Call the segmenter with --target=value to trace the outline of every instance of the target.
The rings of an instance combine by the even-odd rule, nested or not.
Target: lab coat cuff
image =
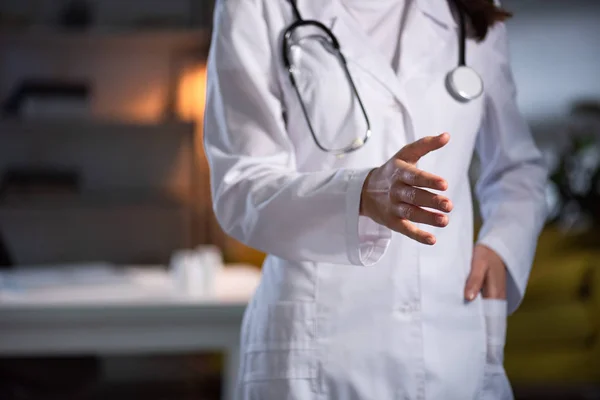
[[[346,197],[346,231],[347,253],[350,263],[354,265],[365,266],[371,266],[377,263],[384,254],[390,243],[392,235],[391,230],[375,222],[367,217],[359,215],[360,207],[361,195],[364,182],[371,169],[352,171],[349,179]]]
[[[523,279],[521,274],[519,273],[524,266],[519,264],[513,255],[515,253],[508,250],[508,248],[501,239],[501,238],[489,235],[481,238],[477,242],[477,244],[483,245],[494,251],[503,261],[507,269],[506,296],[507,294],[507,311],[509,315],[513,313],[517,310],[523,299],[525,293],[525,289],[527,281],[527,275]]]

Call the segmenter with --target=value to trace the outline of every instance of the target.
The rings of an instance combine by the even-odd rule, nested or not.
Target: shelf
[[[182,51],[207,50],[210,40],[210,31],[206,29],[166,29],[158,28],[154,30],[143,28],[136,30],[121,30],[95,29],[84,31],[77,31],[63,30],[46,27],[34,27],[23,29],[6,29],[0,30],[0,44],[5,45],[33,46],[46,48],[51,47],[63,50],[73,47],[77,48],[84,47],[99,47],[111,49],[127,49],[145,47],[149,47],[153,49],[164,49]]]
[[[104,260],[120,264],[161,264],[168,261],[174,249],[187,248],[191,245],[193,236],[192,217],[188,209],[174,205],[149,204],[152,199],[148,199],[143,203],[135,203],[134,199],[126,200],[120,204],[115,203],[110,208],[103,205],[99,200],[81,198],[77,206],[72,207],[66,202],[62,204],[47,204],[37,201],[0,206],[0,222],[3,232],[4,240],[15,263],[27,264],[58,263],[95,260]],[[78,203],[74,199],[71,204]]]
[[[85,192],[81,194],[66,194],[44,195],[12,195],[0,199],[0,210],[7,211],[77,210],[123,208],[138,208],[185,210],[186,206],[185,201],[172,196],[157,194],[156,192],[130,191],[108,193]]]
[[[47,135],[104,135],[108,134],[145,135],[160,133],[164,133],[170,135],[194,135],[195,131],[193,122],[182,121],[162,122],[154,124],[148,123],[132,123],[104,120],[70,119],[27,119],[10,118],[6,119],[0,119],[0,139],[4,136],[11,137],[22,135],[36,135],[40,134]]]

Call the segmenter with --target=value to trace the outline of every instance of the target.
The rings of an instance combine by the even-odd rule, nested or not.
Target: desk
[[[209,350],[223,350],[226,354],[224,377],[224,399],[233,399],[239,356],[239,332],[245,304],[200,302],[152,303],[145,302],[124,304],[63,304],[49,305],[25,303],[0,304],[0,356],[64,355],[89,354],[104,355],[176,353]]]
[[[220,350],[225,352],[226,360],[223,375],[223,399],[233,400],[239,361],[240,331],[244,310],[260,278],[260,271],[243,265],[233,265],[219,269],[211,285],[212,291],[204,296],[192,295],[178,287],[169,271],[163,268],[124,267],[115,269],[111,265],[96,264],[67,269],[33,269],[0,275],[0,312],[0,356],[103,355],[142,355]]]

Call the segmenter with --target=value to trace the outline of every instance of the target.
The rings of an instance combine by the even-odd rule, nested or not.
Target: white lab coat
[[[242,351],[237,400],[276,400],[509,399],[513,397],[502,364],[506,304],[497,313],[484,313],[484,302],[480,297],[468,304],[463,299],[464,285],[469,272],[473,245],[473,213],[468,168],[475,148],[483,168],[477,192],[485,221],[478,240],[498,252],[508,267],[508,312],[514,311],[524,295],[537,237],[545,219],[544,193],[546,174],[541,158],[515,102],[515,89],[508,61],[505,26],[495,27],[483,43],[468,42],[468,63],[483,76],[486,95],[466,105],[453,100],[444,87],[444,76],[456,65],[458,54],[457,24],[446,1],[415,0],[403,28],[400,73],[396,73],[335,0],[297,0],[304,19],[318,19],[336,34],[369,116],[374,134],[363,149],[342,158],[320,151],[312,140],[280,55],[282,32],[294,19],[287,0],[221,0],[216,7],[214,32],[208,64],[208,84],[205,120],[205,147],[210,165],[215,215],[226,232],[240,241],[268,253],[260,285],[247,310],[242,327]],[[449,131],[452,140],[446,147],[421,159],[418,167],[446,178],[454,208],[447,228],[422,227],[438,236],[436,246],[424,246],[358,215],[361,188],[368,171],[384,163],[405,145],[421,137]],[[302,88],[310,98],[317,89],[326,96],[323,106],[308,106],[317,134],[329,138],[348,127],[337,118],[349,95],[323,64],[311,83]],[[317,50],[305,59],[318,66],[323,58]]]

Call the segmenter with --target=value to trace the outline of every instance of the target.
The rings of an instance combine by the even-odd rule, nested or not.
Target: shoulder
[[[282,10],[283,4],[286,0],[216,0],[215,7],[215,14],[223,14],[234,15],[240,13],[256,12],[266,14],[273,10]],[[260,22],[259,20],[254,22]]]
[[[473,51],[476,55],[475,59],[475,63],[483,63],[487,69],[491,66],[495,66],[508,63],[510,51],[506,24],[503,22],[499,22],[490,28],[486,37],[483,41],[476,43],[473,47]]]
[[[232,25],[253,26],[257,33],[266,27],[271,33],[275,29],[281,29],[283,23],[289,19],[290,10],[286,9],[287,0],[217,0],[214,11],[215,28],[219,30],[219,24],[222,24],[221,28]]]

